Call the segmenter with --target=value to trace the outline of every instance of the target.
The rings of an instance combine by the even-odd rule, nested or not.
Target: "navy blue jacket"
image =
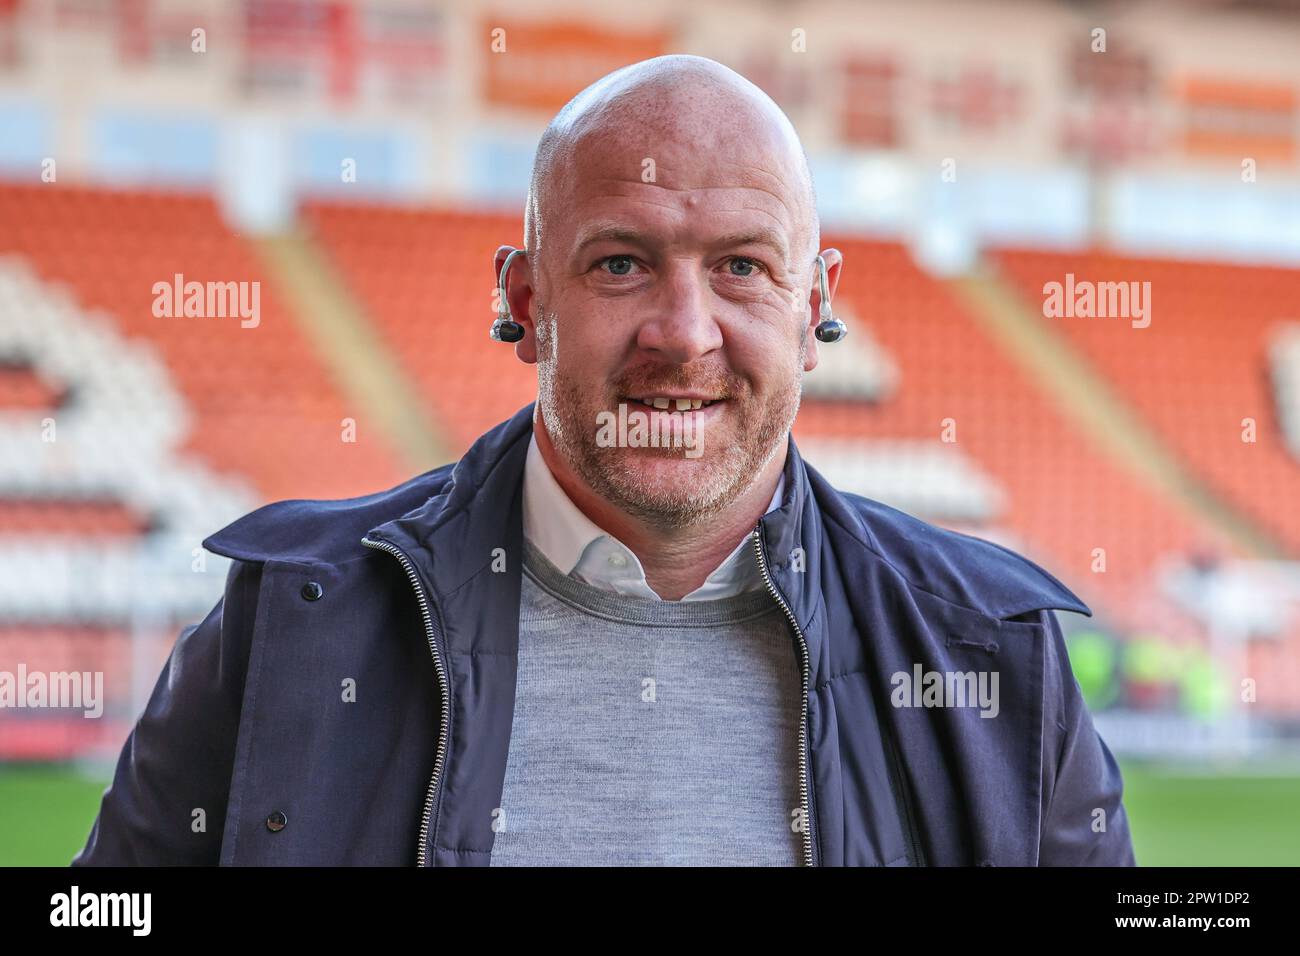
[[[273,864],[488,865],[513,720],[521,582],[522,480],[534,409],[531,404],[481,437],[462,458],[381,493],[340,501],[285,500],[255,510],[204,541],[205,548],[232,559],[224,596],[202,623],[180,634],[145,710],[126,742],[87,843],[73,864]],[[791,823],[804,826],[804,862],[816,865],[1133,865],[1118,766],[1095,729],[1071,670],[1054,609],[1090,613],[1077,597],[1038,566],[999,545],[940,529],[866,498],[837,491],[801,457],[790,438],[784,503],[757,522],[752,542],[770,590],[791,621],[792,650],[804,673],[805,710],[800,742],[801,804]],[[998,672],[998,714],[990,719],[974,706],[925,707],[899,690],[893,674],[917,674]]]

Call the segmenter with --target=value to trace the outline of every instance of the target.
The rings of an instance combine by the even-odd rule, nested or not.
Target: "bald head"
[[[806,373],[817,366],[819,230],[808,160],[789,119],[765,93],[733,71],[705,57],[675,55],[651,59],[613,72],[574,97],[551,122],[539,141],[525,216],[526,259],[513,284],[504,269],[514,248],[502,245],[493,255],[499,281],[524,334],[514,345],[519,359],[537,365],[538,397],[534,428],[539,447],[570,498],[611,534],[634,523],[656,532],[645,539],[652,548],[663,530],[685,533],[730,512],[718,557],[735,547],[730,533],[750,529],[777,486]],[[708,427],[708,449],[697,459],[662,441],[612,440],[594,425],[612,414],[638,416],[648,403],[649,428]],[[833,296],[842,256],[826,248],[826,297]],[[686,545],[664,555],[665,565],[680,570]]]
[[[743,168],[752,185],[771,193],[790,208],[797,232],[792,238],[791,265],[810,263],[818,252],[819,226],[811,174],[801,142],[787,116],[763,91],[741,75],[714,60],[690,55],[669,55],[641,61],[608,74],[579,93],[550,122],[538,143],[525,211],[524,242],[534,266],[545,272],[550,222],[570,208],[568,200],[580,172],[579,155],[594,152],[639,177],[669,189],[690,189],[728,185],[733,169]],[[701,171],[698,158],[701,154],[717,156],[724,160]]]

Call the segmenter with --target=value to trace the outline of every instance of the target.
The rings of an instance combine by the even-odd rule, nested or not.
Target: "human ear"
[[[524,328],[524,337],[514,343],[517,357],[526,364],[535,364],[537,360],[535,328],[531,311],[531,304],[533,296],[533,277],[529,256],[526,252],[515,257],[506,276],[506,285],[503,303],[508,306],[509,318]],[[500,296],[501,275],[507,259],[516,250],[514,246],[502,245],[496,251],[494,258],[494,269],[498,285],[498,296]],[[498,304],[498,315],[502,311]]]

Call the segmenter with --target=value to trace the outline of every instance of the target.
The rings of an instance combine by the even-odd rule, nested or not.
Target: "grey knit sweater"
[[[753,590],[719,600],[683,602],[658,601],[606,591],[564,574],[525,538],[516,699],[501,808],[496,815],[491,865],[798,865],[802,836],[793,826],[798,805],[798,738],[802,703],[797,651],[784,615],[766,590]]]

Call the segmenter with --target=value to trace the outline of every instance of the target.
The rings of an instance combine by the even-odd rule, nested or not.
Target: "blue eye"
[[[753,272],[738,272],[734,269],[737,263],[750,269],[756,269],[761,268],[758,263],[751,259],[743,257],[734,257],[731,261],[732,268],[731,271],[733,275],[744,277],[748,277],[754,274]]]
[[[609,265],[611,274],[618,275],[626,275],[630,270],[632,262],[632,257],[625,255],[616,255],[607,257],[600,261],[604,264]]]

